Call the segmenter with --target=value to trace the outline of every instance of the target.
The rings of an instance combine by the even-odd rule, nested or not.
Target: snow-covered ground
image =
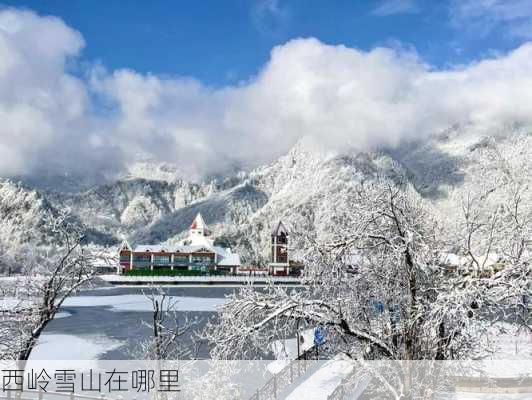
[[[489,359],[496,360],[532,360],[532,332],[526,328],[506,323],[501,323],[497,326],[504,332],[494,329],[488,340],[492,342],[495,352]]]
[[[78,296],[67,298],[63,304],[63,307],[83,307],[104,306],[109,307],[114,311],[152,311],[153,307],[151,301],[143,295],[120,295],[118,296]],[[174,309],[177,311],[196,311],[215,312],[226,300],[222,298],[176,297],[168,297],[169,302],[175,304]],[[0,310],[10,310],[17,306],[21,305],[19,300],[12,298],[2,298],[0,301]],[[69,316],[62,311],[55,318],[61,318]]]
[[[65,311],[60,311],[55,315],[54,319],[57,319],[66,318],[72,315],[69,312]]]
[[[477,368],[482,366],[483,370],[478,376],[488,376],[494,378],[502,378],[530,376],[532,369],[532,334],[528,331],[509,324],[503,324],[504,332],[495,329],[490,336],[496,351],[487,360],[473,362]],[[349,360],[335,359],[327,362],[300,384],[287,396],[285,400],[325,400],[352,370],[354,364]],[[268,365],[268,370],[273,373],[277,373],[288,363],[287,359],[295,359],[295,339],[289,339],[284,341],[278,341],[274,343],[273,350],[278,360]],[[532,400],[532,393],[522,394],[457,393],[448,399],[457,400]],[[305,346],[312,347],[313,337],[313,331],[308,329],[305,333]],[[358,398],[352,392],[352,399]],[[448,400],[445,396],[441,400]]]
[[[12,310],[16,307],[19,306],[23,306],[24,302],[18,299],[11,297],[2,297],[4,298],[0,298],[0,310],[8,310],[6,311]]]
[[[150,276],[128,276],[111,274],[109,275],[100,275],[99,277],[103,280],[110,283],[126,284],[129,282],[164,283],[195,283],[199,282],[212,283],[225,283],[258,284],[256,283],[265,284],[272,282],[277,283],[300,284],[300,279],[296,277],[284,277],[262,276],[250,276],[246,275],[238,276],[161,276],[154,277]]]
[[[297,343],[296,338],[292,338],[288,339],[275,341],[272,345],[271,349],[276,360],[268,364],[268,371],[275,374],[279,372],[293,360],[297,358]],[[300,333],[301,338],[300,343],[300,351],[301,353],[309,349],[313,346],[313,341],[314,333],[313,329],[307,329]]]
[[[87,307],[102,306],[109,307],[114,311],[153,311],[153,306],[150,300],[145,296],[141,294],[126,294],[128,295],[108,296],[81,296],[71,297],[65,300],[63,307]],[[174,310],[179,311],[194,311],[215,312],[226,300],[223,298],[208,298],[192,297],[170,296],[167,298],[168,304],[174,304]]]
[[[48,334],[44,333],[40,338],[37,346],[31,354],[31,360],[96,360],[102,354],[106,352],[120,347],[122,343],[104,336],[79,336],[60,334]]]
[[[328,361],[315,372],[311,375],[301,384],[294,389],[286,398],[286,400],[326,400],[328,396],[332,393],[345,377],[346,377],[352,372],[353,366],[353,362],[349,360],[335,359]]]
[[[499,393],[495,394],[479,393],[466,393],[461,392],[455,393],[452,397],[448,397],[448,399],[457,400],[529,400],[532,398],[532,394],[528,393],[521,393],[509,394]],[[447,400],[447,398],[443,398],[440,400]]]

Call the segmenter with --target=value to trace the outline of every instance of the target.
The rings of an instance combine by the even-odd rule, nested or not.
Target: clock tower
[[[271,257],[269,265],[271,275],[290,275],[288,243],[289,237],[288,231],[281,220],[275,226],[271,234]]]

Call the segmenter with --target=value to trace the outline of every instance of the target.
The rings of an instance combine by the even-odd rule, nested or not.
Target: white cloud
[[[284,152],[304,135],[324,146],[340,151],[350,149],[364,150],[384,146],[396,146],[403,140],[423,138],[457,123],[469,124],[480,132],[487,132],[509,122],[532,123],[532,115],[527,107],[532,101],[532,74],[532,45],[527,45],[503,57],[486,60],[455,70],[433,71],[414,54],[398,50],[379,48],[366,52],[340,46],[328,46],[314,39],[299,39],[274,48],[270,60],[257,77],[246,85],[213,91],[205,88],[199,82],[162,80],[153,76],[143,76],[130,71],[118,71],[102,80],[102,90],[119,102],[121,113],[118,117],[115,131],[146,149],[151,149],[167,161],[176,160],[203,173],[240,163],[251,165],[267,161]]]
[[[418,11],[418,8],[415,0],[381,0],[377,6],[370,13],[377,16],[388,16],[392,15],[410,13],[414,13]]]
[[[451,16],[453,24],[457,27],[461,28],[472,29],[481,34],[485,35],[495,29],[501,28],[508,34],[512,36],[529,39],[532,38],[532,0],[454,0],[451,4]]]
[[[175,164],[184,171],[195,176],[225,171],[235,166],[252,166],[268,161],[285,152],[302,137],[308,137],[320,145],[336,151],[375,149],[381,146],[395,146],[406,140],[425,138],[456,123],[468,124],[477,132],[488,132],[509,123],[532,124],[529,106],[532,102],[532,44],[526,44],[510,53],[454,69],[435,71],[410,50],[377,48],[367,52],[341,46],[330,46],[313,39],[296,39],[273,49],[269,60],[258,75],[245,84],[217,89],[207,87],[193,79],[168,79],[127,70],[106,71],[95,67],[89,80],[79,80],[66,71],[65,60],[78,54],[83,42],[79,34],[56,19],[43,18],[30,13],[9,11],[0,13],[0,112],[3,122],[0,126],[0,175],[41,171],[43,167],[59,171],[80,169],[106,171],[137,159],[140,155]],[[37,38],[51,44],[38,59],[30,49]],[[16,20],[19,34],[15,35],[5,28],[7,17]]]
[[[90,108],[86,85],[83,81],[66,72],[68,60],[77,56],[84,45],[83,39],[80,34],[64,24],[60,19],[52,17],[41,17],[31,12],[3,8],[0,13],[0,174],[4,176],[24,174],[39,170],[44,172],[48,168],[85,168],[89,160],[96,160],[100,165],[104,161],[97,155],[92,155],[90,146],[85,146],[87,139],[87,131],[91,123],[88,115]]]

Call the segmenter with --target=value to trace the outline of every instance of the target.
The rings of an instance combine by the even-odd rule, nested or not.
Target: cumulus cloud
[[[475,132],[488,133],[506,124],[532,124],[532,45],[527,44],[506,55],[446,70],[435,70],[412,51],[384,48],[362,51],[348,47],[327,45],[315,39],[297,39],[274,48],[269,60],[258,75],[244,84],[216,89],[205,86],[193,79],[170,79],[128,70],[107,71],[102,68],[93,68],[88,79],[79,79],[68,73],[67,60],[78,55],[84,42],[79,34],[57,19],[39,17],[29,12],[9,11],[0,13],[0,112],[3,123],[0,127],[0,174],[34,173],[43,167],[63,171],[75,170],[83,166],[89,171],[118,169],[142,157],[176,164],[183,171],[193,177],[225,172],[236,167],[250,167],[272,160],[285,152],[304,136],[332,151],[365,150],[397,145],[406,140],[423,139],[454,124],[468,124]],[[38,37],[42,41],[50,41],[50,48],[31,50]]]
[[[206,172],[235,165],[257,165],[283,153],[302,137],[309,137],[322,146],[338,151],[375,149],[381,146],[397,146],[403,141],[423,138],[456,124],[467,124],[480,133],[487,133],[506,123],[532,123],[532,116],[528,104],[532,104],[532,73],[532,45],[526,45],[503,57],[486,60],[451,70],[435,71],[412,52],[380,48],[367,52],[341,46],[328,46],[314,39],[298,39],[274,48],[269,61],[258,76],[243,86],[211,90],[194,81],[164,80],[154,76],[144,76],[131,71],[118,71],[102,79],[100,89],[117,102],[120,109],[113,132],[150,151],[158,151],[157,156],[169,161],[173,160]]]
[[[95,148],[91,143],[97,135],[90,127],[90,102],[85,82],[67,72],[69,60],[77,56],[84,45],[83,37],[76,31],[67,26],[60,19],[52,17],[41,17],[31,12],[9,9],[0,10],[0,172],[1,176],[22,175],[49,168],[70,169],[83,169],[93,161],[103,166],[106,158],[92,152]]]

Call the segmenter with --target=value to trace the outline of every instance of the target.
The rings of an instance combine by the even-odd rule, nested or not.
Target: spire
[[[277,223],[272,231],[272,236],[278,236],[282,233],[283,233],[288,236],[288,232],[282,221],[279,221],[278,224]]]
[[[127,240],[124,239],[121,244],[119,249],[119,253],[121,251],[132,251],[132,249]]]
[[[198,212],[190,227],[190,232],[196,234],[200,234],[204,236],[207,236],[210,232],[201,214],[201,213]]]

